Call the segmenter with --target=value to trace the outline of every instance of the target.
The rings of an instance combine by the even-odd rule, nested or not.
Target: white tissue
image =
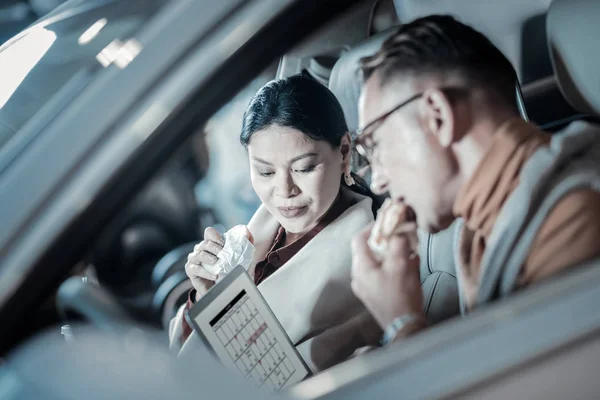
[[[218,261],[212,265],[202,264],[203,268],[214,275],[219,275],[220,278],[232,271],[236,266],[241,265],[247,270],[251,266],[255,251],[255,247],[244,233],[238,229],[232,229],[223,235],[224,243],[223,249],[217,255]]]

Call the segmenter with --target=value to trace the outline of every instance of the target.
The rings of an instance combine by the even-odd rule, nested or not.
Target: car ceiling
[[[522,84],[549,77],[552,72],[546,44],[545,25],[545,14],[552,0],[532,0],[525,2],[518,0],[509,0],[502,2],[487,0],[376,0],[362,3],[346,16],[313,35],[283,57],[278,77],[287,76],[298,72],[303,68],[309,68],[310,58],[325,54],[336,56],[345,48],[352,47],[367,38],[367,26],[370,18],[372,19],[371,34],[383,31],[394,25],[432,14],[450,14],[486,34],[506,55],[516,68]],[[369,16],[374,9],[373,17]]]

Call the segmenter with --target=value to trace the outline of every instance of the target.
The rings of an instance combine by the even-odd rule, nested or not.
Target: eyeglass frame
[[[357,150],[360,155],[368,161],[372,161],[374,146],[367,146],[364,142],[370,138],[378,127],[381,126],[390,115],[416,100],[422,97],[425,93],[418,93],[409,98],[373,120],[363,127],[356,130],[351,136],[352,145]],[[378,125],[369,132],[364,132],[376,125]]]

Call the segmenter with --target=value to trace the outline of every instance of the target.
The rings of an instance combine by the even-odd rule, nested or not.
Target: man
[[[514,69],[504,55],[482,34],[448,16],[429,16],[403,26],[385,42],[377,54],[361,61],[364,83],[359,106],[360,129],[355,136],[357,148],[370,160],[374,176],[373,189],[378,193],[386,192],[415,211],[418,226],[429,233],[445,229],[457,218],[455,258],[462,310],[467,311],[532,284],[600,254],[600,193],[594,189],[600,188],[600,129],[580,121],[553,137],[521,119],[516,105]],[[367,244],[370,228],[353,242],[353,289],[385,331],[384,344],[425,327],[418,258],[412,253],[406,236],[393,236],[383,261],[377,261]]]

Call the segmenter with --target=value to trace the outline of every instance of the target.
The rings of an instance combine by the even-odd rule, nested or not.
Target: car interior
[[[366,2],[352,9],[348,14],[317,32],[281,57],[276,73],[272,78],[279,78],[305,72],[330,88],[342,105],[350,131],[358,129],[358,110],[357,106],[361,83],[358,68],[359,59],[376,51],[396,24],[436,12],[451,13],[488,35],[496,45],[504,51],[516,67],[521,82],[516,82],[515,96],[523,106],[523,116],[547,130],[556,131],[576,119],[594,120],[593,113],[576,111],[560,90],[552,69],[550,54],[546,42],[546,16],[550,1],[532,2],[522,6],[517,1],[510,8],[510,13],[490,12],[488,5],[473,8],[472,2],[457,3],[446,9],[443,2],[378,1],[372,3]],[[420,233],[421,254],[427,255],[421,259],[422,284],[426,295],[426,310],[431,323],[436,323],[459,314],[456,280],[450,260],[453,226],[435,235]],[[171,281],[157,293],[174,293],[179,298],[152,297],[155,310],[163,309],[157,305],[169,303],[178,306],[183,302],[188,288],[186,276],[179,274],[195,241],[176,240],[178,247],[157,261],[152,280],[155,289],[171,277]],[[241,124],[241,112],[236,110],[237,115],[232,115],[232,105],[225,105],[218,123],[211,124],[213,137],[225,130],[222,125]],[[106,264],[123,273],[129,269],[110,260]],[[229,149],[237,143],[236,134],[229,134],[233,142],[220,145]],[[276,71],[272,69],[256,80],[265,83],[268,74]],[[164,325],[173,309],[170,305],[162,321]],[[231,227],[226,221],[214,221],[214,217],[207,220]],[[485,21],[485,15],[494,15],[494,21]],[[139,260],[125,261],[132,265],[140,265]],[[202,188],[210,188],[211,182],[203,182]],[[205,226],[198,226],[196,232],[202,232]],[[207,141],[219,141],[211,136]],[[358,160],[355,169],[362,168]],[[222,191],[224,197],[233,194]],[[247,92],[247,102],[252,94]],[[217,209],[214,214],[224,214]],[[247,205],[252,209],[256,203]],[[180,281],[172,277],[175,273]],[[126,280],[118,278],[121,283]]]
[[[304,72],[329,88],[341,103],[350,131],[358,129],[358,100],[361,84],[358,63],[362,57],[374,53],[397,25],[431,14],[451,14],[483,32],[505,53],[515,67],[520,81],[515,82],[515,97],[524,118],[553,133],[578,120],[599,122],[600,108],[599,78],[600,60],[594,44],[600,24],[600,3],[590,0],[473,1],[409,0],[363,0],[308,36],[272,63],[209,119],[190,130],[189,138],[147,181],[144,187],[116,214],[96,238],[53,297],[41,305],[42,315],[23,339],[47,330],[54,344],[66,342],[84,359],[90,346],[105,346],[107,353],[122,351],[113,338],[99,338],[84,325],[86,318],[121,340],[131,334],[119,327],[133,323],[153,329],[152,339],[167,347],[169,322],[186,299],[192,286],[184,268],[189,253],[201,239],[205,228],[212,225],[222,232],[237,224],[246,223],[260,204],[249,183],[249,170],[239,136],[243,110],[256,90],[269,80]],[[592,373],[598,366],[600,317],[589,305],[600,298],[600,260],[594,260],[511,298],[480,310],[466,317],[460,317],[458,289],[452,255],[454,226],[436,234],[419,232],[421,282],[425,297],[425,311],[432,328],[404,342],[357,357],[317,374],[280,395],[295,398],[365,398],[369,396],[415,398],[459,398],[562,397],[577,392],[579,398],[593,398],[600,388]],[[100,376],[95,384],[118,397],[124,387],[145,384],[143,372],[147,365],[124,362],[123,366],[141,371],[129,381],[112,382]],[[146,356],[164,367],[158,372],[165,376],[165,385],[181,385],[172,375],[179,373],[174,359],[146,349]],[[18,353],[15,363],[26,369],[40,347],[34,343]],[[6,398],[26,398],[32,394],[15,383]],[[46,369],[63,351],[38,358]],[[370,174],[356,152],[354,171],[364,170],[367,182]],[[9,380],[0,363],[0,399]],[[229,393],[246,391],[244,384],[234,379]],[[207,380],[228,372],[219,367],[206,375]],[[79,6],[80,0],[64,3],[57,11]],[[101,350],[95,349],[88,358],[100,357]],[[5,116],[0,108],[0,122],[15,114]],[[257,391],[257,398],[268,395]]]

